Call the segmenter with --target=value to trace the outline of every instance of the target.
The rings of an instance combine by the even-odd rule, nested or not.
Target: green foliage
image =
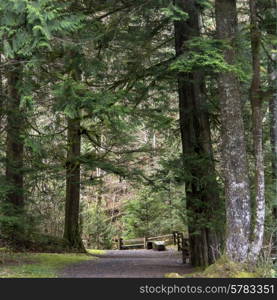
[[[136,197],[126,202],[124,206],[123,227],[123,233],[125,238],[131,238],[155,236],[161,234],[166,234],[170,233],[174,230],[183,229],[183,225],[178,214],[178,205],[176,208],[176,200],[167,198],[173,196],[163,191],[157,191],[153,190],[149,187],[145,187],[139,191]]]
[[[52,48],[50,41],[53,39],[55,34],[64,33],[71,33],[79,29],[85,16],[73,14],[67,15],[66,11],[68,8],[67,4],[51,0],[45,0],[27,1],[29,0],[16,1],[10,0],[6,1],[0,0],[0,14],[1,18],[0,25],[0,37],[3,37],[3,47],[4,55],[9,58],[22,57],[31,57],[44,49],[51,50]]]
[[[236,73],[240,80],[244,80],[248,77],[243,71],[242,67],[238,64],[236,66],[227,64],[223,55],[223,48],[231,47],[218,40],[205,38],[202,37],[198,38],[198,37],[190,40],[185,44],[186,50],[183,54],[179,57],[170,65],[170,69],[176,71],[187,73],[200,70],[208,75],[215,74],[222,72],[232,72]]]
[[[211,0],[198,0],[196,1],[197,3],[201,8],[202,9],[211,9],[213,8],[213,4]]]
[[[92,247],[98,249],[110,249],[112,246],[112,240],[116,234],[114,226],[111,222],[109,217],[99,205],[95,205],[83,213],[84,223],[83,229],[83,233],[87,238],[88,247]]]
[[[124,236],[131,238],[149,236],[154,236],[160,231],[161,225],[162,216],[164,212],[164,208],[157,197],[151,193],[150,189],[145,189],[139,193],[139,197],[127,202],[124,209],[125,215],[123,219],[124,229]]]
[[[176,21],[185,20],[188,18],[188,14],[178,7],[172,4],[171,4],[166,8],[162,8],[161,10],[164,15],[172,21]]]
[[[31,236],[34,231],[34,226],[36,223],[33,217],[21,208],[18,208],[8,202],[1,201],[0,206],[0,235],[6,244],[8,244],[15,248],[19,247],[23,247],[27,243]]]

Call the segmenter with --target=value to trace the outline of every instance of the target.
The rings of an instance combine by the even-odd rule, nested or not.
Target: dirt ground
[[[193,272],[193,270],[191,266],[187,264],[182,264],[181,253],[173,250],[162,251],[146,250],[109,250],[103,255],[93,255],[100,257],[96,260],[92,260],[76,264],[69,266],[61,272],[59,277],[64,278],[163,278],[166,273],[176,273],[183,274]]]

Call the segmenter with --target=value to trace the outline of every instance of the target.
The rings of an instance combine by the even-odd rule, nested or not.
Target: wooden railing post
[[[173,231],[172,235],[173,233],[173,244],[176,245],[176,237],[177,231]]]
[[[180,245],[181,251],[183,248],[183,244],[184,238],[183,233],[180,233]]]
[[[181,242],[182,244],[182,235],[183,237],[182,233],[178,232],[177,235],[177,250],[180,251],[181,251],[182,246]]]
[[[123,239],[122,238],[118,238],[118,250],[122,250],[123,243]]]
[[[185,240],[182,234],[182,244],[181,242],[182,248],[182,261],[184,265],[186,262],[187,255],[185,254],[187,254],[186,249],[186,245]]]
[[[187,258],[188,260],[188,264],[190,260],[189,250],[189,246],[188,239],[186,239],[182,238],[182,260],[183,264],[187,263]]]
[[[144,237],[144,249],[147,249],[147,237]]]

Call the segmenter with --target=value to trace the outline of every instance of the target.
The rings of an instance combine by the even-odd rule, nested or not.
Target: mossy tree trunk
[[[2,126],[3,108],[4,110],[3,104],[4,106],[4,100],[3,102],[4,96],[3,80],[2,71],[2,58],[0,54],[0,130]],[[0,42],[1,44],[1,40]]]
[[[221,73],[218,79],[218,84],[220,104],[222,140],[222,152],[224,167],[225,186],[226,208],[226,253],[233,261],[243,262],[247,260],[249,248],[249,240],[251,216],[250,195],[248,172],[243,120],[242,115],[242,108],[240,90],[238,79],[232,70]],[[217,37],[227,43],[229,47],[224,47],[223,52],[225,60],[229,65],[235,65],[236,61],[236,50],[237,46],[236,42],[237,32],[237,12],[235,0],[215,0]]]
[[[262,120],[263,118],[261,92],[260,89],[260,60],[261,34],[258,25],[258,19],[257,4],[256,0],[249,1],[250,9],[250,24],[252,59],[252,67],[253,71],[252,80],[250,91],[250,97],[252,112],[252,117],[253,145],[255,157],[255,198],[253,219],[253,229],[249,255],[248,259],[253,262],[257,260],[263,245],[265,214],[265,192],[264,169],[263,140],[263,124]]]
[[[272,159],[272,176],[274,188],[273,189],[275,196],[272,204],[273,206],[273,217],[275,222],[277,222],[277,54],[276,56],[277,50],[277,46],[273,44],[271,47],[271,51],[270,56],[268,62],[268,68],[270,87],[272,90],[272,95],[269,100],[270,122],[270,135],[271,139]],[[270,17],[270,21],[268,22],[267,31],[268,34],[273,36],[277,35],[276,19],[277,11],[277,3],[275,0],[271,0],[271,1],[267,3],[268,5],[267,9],[271,11]],[[275,243],[277,243],[277,233],[275,236]]]

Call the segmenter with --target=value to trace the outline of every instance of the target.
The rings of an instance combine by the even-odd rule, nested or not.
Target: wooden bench
[[[144,244],[133,244],[125,245],[126,244],[122,245],[121,249],[123,250],[132,249],[142,249],[144,248]]]
[[[154,250],[161,251],[165,251],[166,249],[165,245],[165,241],[154,241],[152,242],[153,248]]]

